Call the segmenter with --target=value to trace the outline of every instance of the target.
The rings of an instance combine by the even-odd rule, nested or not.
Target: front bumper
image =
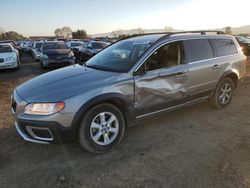
[[[2,62],[4,63],[0,63],[0,69],[5,69],[14,68],[18,66],[17,62]]]
[[[50,116],[36,116],[28,115],[23,113],[24,109],[27,104],[27,102],[22,99],[15,90],[12,97],[11,95],[11,102],[12,100],[11,108],[15,121],[15,126],[18,133],[24,140],[31,142],[43,144],[56,143],[65,143],[77,140],[77,126],[73,126],[71,125],[74,114],[62,114],[58,113]]]
[[[61,58],[55,59],[53,58],[43,59],[44,64],[47,66],[58,66],[71,65],[75,64],[75,59],[74,57],[72,58]]]
[[[44,144],[64,143],[68,143],[69,142],[74,141],[77,139],[76,134],[76,130],[75,130],[71,128],[65,128],[58,123],[56,122],[43,122],[27,120],[23,120],[19,119],[19,120],[15,122],[15,126],[18,133],[23,139],[29,142]]]

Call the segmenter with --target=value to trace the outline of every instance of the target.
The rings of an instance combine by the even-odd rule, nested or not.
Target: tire
[[[103,103],[94,107],[88,111],[82,120],[79,129],[79,142],[81,146],[87,150],[92,153],[104,153],[109,151],[113,149],[117,145],[118,145],[122,138],[125,130],[125,123],[123,115],[120,110],[116,107],[112,105],[107,103]]]
[[[48,67],[49,66],[45,66],[43,62],[44,61],[40,61],[41,66],[43,69],[47,69]]]
[[[219,83],[210,99],[210,102],[212,106],[218,109],[224,108],[225,107],[231,102],[233,94],[235,89],[235,85],[232,79],[228,77],[224,77]]]

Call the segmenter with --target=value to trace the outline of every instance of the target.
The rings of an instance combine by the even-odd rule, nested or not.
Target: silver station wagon
[[[93,153],[101,153],[109,151],[121,141],[126,127],[134,124],[137,120],[178,108],[204,101],[209,101],[215,108],[224,108],[229,104],[239,81],[244,77],[246,65],[244,56],[239,45],[233,36],[225,35],[220,32],[197,31],[191,32],[147,34],[128,37],[109,46],[88,61],[83,65],[74,65],[50,72],[37,77],[17,87],[12,95],[12,109],[15,119],[15,125],[18,133],[24,140],[37,143],[54,143],[78,140],[82,147]]]

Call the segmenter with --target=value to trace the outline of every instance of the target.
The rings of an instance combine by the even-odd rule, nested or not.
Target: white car
[[[67,42],[68,47],[72,49],[74,49],[74,48],[79,50],[82,46],[83,48],[84,42],[78,41],[69,41],[71,42]]]
[[[20,65],[19,55],[17,50],[10,44],[0,44],[0,69],[5,69],[14,68],[19,69]]]
[[[32,46],[32,56],[34,60],[35,62],[36,60],[36,62],[40,60],[41,53],[40,52],[43,42],[39,42],[41,41],[37,42],[34,42]]]

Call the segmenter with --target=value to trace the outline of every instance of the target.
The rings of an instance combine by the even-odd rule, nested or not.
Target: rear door
[[[188,79],[187,65],[183,63],[183,54],[183,46],[182,42],[174,42],[162,46],[155,51],[153,53],[136,72],[137,74],[135,77],[135,96],[136,112],[137,116],[141,116],[174,106],[183,103],[186,97],[186,83]]]
[[[186,62],[188,66],[189,75],[189,79],[187,81],[188,100],[191,101],[200,98],[208,96],[215,87],[217,83],[218,79],[218,68],[216,62],[214,62],[214,52],[211,44],[209,40],[205,38],[203,39],[193,39],[185,40],[184,42],[184,46],[186,58]]]
[[[217,79],[219,79],[227,70],[231,70],[231,64],[238,61],[238,56],[236,56],[234,55],[238,53],[238,50],[233,40],[232,39],[224,38],[218,38],[214,39],[210,39],[210,41],[213,46],[215,54],[216,59],[214,61],[214,69],[217,69]]]

